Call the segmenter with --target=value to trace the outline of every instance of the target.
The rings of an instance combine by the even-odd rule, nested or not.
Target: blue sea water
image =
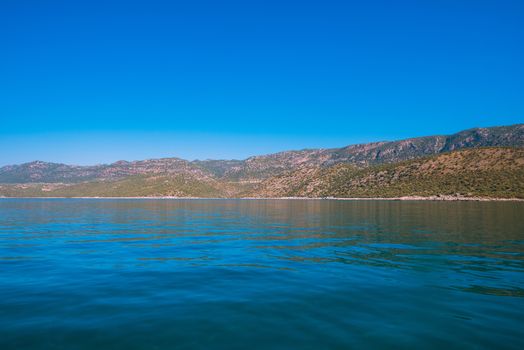
[[[295,200],[204,200],[0,199],[0,349],[399,349],[524,349],[524,203],[498,202],[422,202]]]

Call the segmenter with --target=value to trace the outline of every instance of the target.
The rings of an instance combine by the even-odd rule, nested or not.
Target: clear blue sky
[[[359,142],[448,133],[471,127],[524,123],[524,1],[440,0],[398,1],[304,1],[161,1],[1,0],[0,8],[0,165],[36,160],[84,164],[167,156],[188,158],[237,158],[289,149],[340,146]]]

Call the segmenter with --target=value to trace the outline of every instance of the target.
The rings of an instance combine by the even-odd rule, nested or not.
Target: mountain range
[[[407,195],[435,195],[447,193],[459,193],[472,196],[524,197],[519,181],[524,175],[523,153],[524,141],[524,123],[516,125],[468,129],[452,135],[419,137],[396,141],[375,142],[328,149],[305,149],[251,157],[244,160],[201,160],[189,161],[178,158],[164,158],[89,166],[78,166],[38,161],[17,165],[11,165],[0,168],[0,196],[160,196],[201,197],[280,197],[287,196],[328,197],[387,197]],[[493,181],[504,183],[507,188],[494,188],[488,191]],[[378,173],[383,180],[377,182]],[[440,180],[448,177],[448,181],[444,183]],[[478,163],[471,163],[474,158]]]

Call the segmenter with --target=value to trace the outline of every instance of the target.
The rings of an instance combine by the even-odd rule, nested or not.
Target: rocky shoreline
[[[349,201],[465,201],[488,202],[524,202],[524,198],[501,198],[479,197],[470,197],[446,195],[439,195],[437,196],[430,196],[426,197],[422,196],[385,197],[351,197],[347,198],[333,197],[233,197],[229,198],[215,197],[186,197],[164,196],[149,196],[127,197],[47,197],[0,197],[0,199],[103,199],[145,199],[149,200],[153,199],[162,200],[203,200],[207,199],[212,200],[229,200],[233,199],[240,200],[326,200]]]

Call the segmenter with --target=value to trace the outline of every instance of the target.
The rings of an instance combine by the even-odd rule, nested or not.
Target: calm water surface
[[[0,349],[346,349],[351,348],[524,349],[524,203],[393,202],[381,201],[215,200],[48,200],[1,199],[0,204]]]

